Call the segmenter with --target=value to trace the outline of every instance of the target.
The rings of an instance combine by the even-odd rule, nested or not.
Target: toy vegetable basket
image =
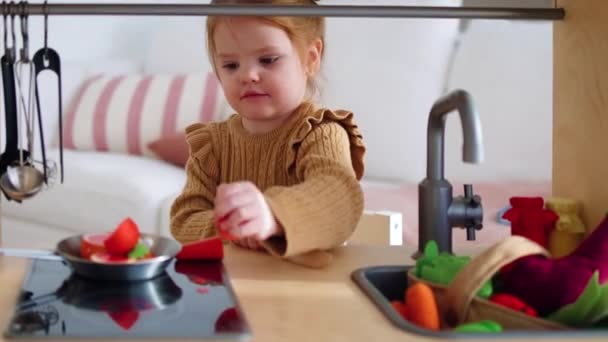
[[[541,246],[523,237],[517,236],[512,236],[492,246],[474,258],[461,269],[448,286],[442,285],[418,278],[412,268],[408,273],[408,282],[410,286],[420,282],[427,284],[432,289],[436,299],[440,321],[441,330],[450,329],[462,324],[490,320],[500,324],[503,330],[559,330],[570,329],[570,327],[538,317],[531,316],[481,298],[476,295],[482,286],[497,272],[504,266],[519,258],[530,255],[537,254],[549,256],[549,252]]]

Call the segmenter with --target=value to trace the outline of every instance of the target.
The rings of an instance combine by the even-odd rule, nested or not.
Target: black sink
[[[397,311],[391,306],[390,301],[395,300],[403,300],[407,283],[407,272],[414,266],[392,266],[377,266],[362,268],[354,271],[351,275],[354,281],[372,301],[394,325],[407,332],[430,337],[441,338],[485,338],[519,338],[542,337],[553,337],[557,338],[570,337],[606,337],[608,334],[608,328],[597,329],[556,331],[505,331],[499,334],[471,333],[463,333],[446,330],[442,331],[434,331],[422,328],[403,319]]]

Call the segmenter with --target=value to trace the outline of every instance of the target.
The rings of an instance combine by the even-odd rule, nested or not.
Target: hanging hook
[[[45,0],[43,4],[44,24],[44,60],[47,65],[49,60],[48,57],[48,7],[47,0]]]
[[[11,18],[11,33],[12,43],[11,56],[12,62],[16,62],[16,53],[17,47],[15,30],[15,26],[14,21],[16,14],[16,6],[13,0],[9,4],[9,9]]]
[[[29,44],[28,21],[28,17],[29,13],[27,1],[21,1],[19,5],[20,5],[20,15],[21,31],[23,43],[23,47],[20,51],[20,57],[22,62],[29,62]]]
[[[7,5],[5,0],[2,1],[3,22],[3,26],[4,30],[3,33],[5,52],[5,56],[10,56],[10,49],[8,46],[8,28],[7,23],[8,19],[7,18],[8,14],[8,10],[6,6]]]

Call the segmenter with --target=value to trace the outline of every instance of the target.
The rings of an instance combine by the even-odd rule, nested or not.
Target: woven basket
[[[562,330],[570,328],[555,322],[528,315],[475,296],[478,291],[499,269],[517,259],[525,256],[537,254],[549,256],[549,252],[541,246],[526,238],[518,236],[511,236],[506,239],[494,245],[470,261],[455,277],[449,287],[423,280],[415,276],[412,269],[408,274],[408,283],[412,285],[417,282],[422,282],[430,286],[434,291],[441,319],[442,329],[449,329],[461,324],[483,320],[491,320],[501,324],[504,330]]]

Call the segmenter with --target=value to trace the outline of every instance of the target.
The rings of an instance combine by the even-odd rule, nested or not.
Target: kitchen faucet
[[[434,103],[429,115],[427,137],[427,177],[418,185],[419,215],[419,238],[417,256],[422,253],[427,242],[433,239],[437,243],[440,251],[452,253],[452,227],[466,228],[467,232],[467,240],[475,240],[475,231],[482,228],[483,211],[480,196],[474,195],[472,184],[464,184],[464,196],[452,197],[452,186],[444,177],[444,135],[446,116],[454,110],[458,111],[463,131],[463,162],[478,163],[483,160],[482,130],[479,116],[474,106],[471,95],[463,90],[455,90],[440,98]]]

